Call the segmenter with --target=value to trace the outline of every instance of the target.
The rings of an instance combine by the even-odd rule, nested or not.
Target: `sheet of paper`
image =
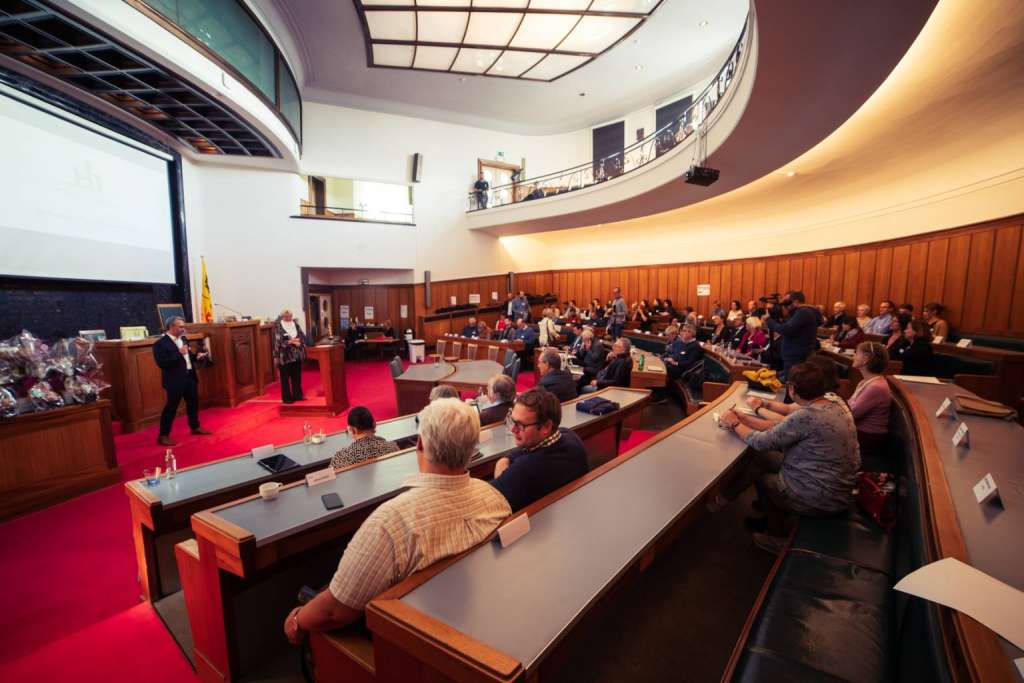
[[[931,384],[943,384],[937,377],[918,376],[894,375],[895,378],[903,381],[920,383]]]
[[[274,447],[273,443],[253,448],[252,453],[253,458],[259,459],[273,455]]]
[[[954,558],[945,558],[922,567],[906,576],[894,586],[896,590],[927,599],[960,611],[986,626],[1019,648],[1024,648],[1024,619],[1019,618],[1024,612],[1024,593]]]

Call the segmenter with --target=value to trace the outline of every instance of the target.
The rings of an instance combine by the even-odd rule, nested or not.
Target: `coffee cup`
[[[311,437],[311,442],[314,444],[321,444],[325,442],[326,436],[323,432],[313,433]]]
[[[266,482],[268,483],[261,484],[259,488],[259,492],[262,498],[266,500],[271,500],[277,497],[282,485],[278,482]]]

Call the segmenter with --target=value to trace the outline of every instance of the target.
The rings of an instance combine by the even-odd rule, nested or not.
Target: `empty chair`
[[[456,342],[452,342],[451,355],[444,357],[445,360],[450,361],[457,361],[461,359],[462,342]]]
[[[443,339],[436,340],[435,353],[429,354],[429,358],[433,359],[442,358],[442,360],[445,356],[445,351],[447,342]]]
[[[521,365],[521,359],[517,356],[514,355],[511,363],[506,364],[503,368],[503,373],[508,376],[514,381],[517,380]]]
[[[478,352],[478,344],[467,344],[466,349],[466,360],[476,360]]]
[[[393,378],[397,378],[399,376],[403,373],[403,368],[402,363],[400,357],[396,355],[389,363],[390,368]]]
[[[505,356],[502,362],[503,366],[510,366],[513,360],[513,359],[517,357],[515,351],[510,349],[506,349]]]
[[[499,349],[497,346],[489,346],[487,350],[487,356],[488,360],[492,361],[497,362],[498,355]]]

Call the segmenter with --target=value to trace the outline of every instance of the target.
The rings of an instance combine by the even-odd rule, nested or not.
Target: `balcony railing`
[[[386,210],[363,206],[359,208],[327,206],[316,206],[303,198],[300,202],[299,217],[308,218],[317,218],[346,221],[385,223],[389,224],[410,225],[415,225],[413,210],[406,211]]]
[[[698,132],[707,133],[705,124],[726,93],[740,71],[747,49],[749,15],[735,46],[716,76],[687,109],[675,119],[641,140],[613,154],[563,170],[491,188],[486,192],[473,191],[468,194],[468,212],[476,211],[565,193],[599,184],[643,167],[674,148]]]
[[[275,112],[290,130],[301,147],[302,135],[302,101],[294,76],[281,53],[264,28],[241,0],[127,0],[130,4],[209,57],[237,78]]]

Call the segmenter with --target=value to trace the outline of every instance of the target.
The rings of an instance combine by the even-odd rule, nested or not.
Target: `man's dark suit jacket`
[[[509,411],[513,406],[513,402],[500,402],[492,405],[480,411],[480,419],[481,427],[501,422],[504,420]]]
[[[186,362],[175,343],[170,336],[163,334],[153,347],[153,352],[155,360],[162,372],[162,385],[167,391],[180,390],[184,387],[188,373]],[[196,367],[196,356],[190,352],[192,367]],[[194,374],[197,382],[198,377]]]
[[[581,348],[576,354],[577,362],[583,367],[585,372],[593,377],[597,375],[604,367],[606,361],[607,351],[601,343],[595,340],[588,352]]]
[[[632,357],[628,354],[615,357],[606,368],[597,375],[597,386],[599,389],[611,386],[625,387],[629,388],[632,368]]]
[[[577,392],[576,383],[571,374],[564,370],[553,370],[541,376],[539,385],[557,397],[560,402],[571,400],[577,397]]]

